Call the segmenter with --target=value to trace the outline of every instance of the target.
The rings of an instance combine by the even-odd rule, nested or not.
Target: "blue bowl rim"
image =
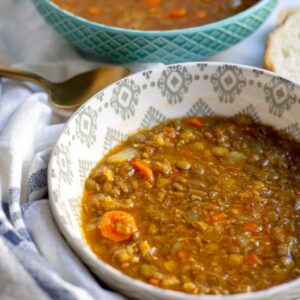
[[[251,14],[255,11],[259,10],[265,5],[269,2],[274,1],[278,4],[278,0],[261,0],[247,9],[242,11],[239,13],[227,18],[208,24],[195,27],[179,29],[169,30],[143,30],[127,29],[119,27],[109,26],[101,23],[97,23],[76,15],[68,11],[61,8],[50,0],[38,0],[40,1],[47,2],[52,8],[61,12],[68,17],[74,18],[78,21],[82,22],[86,25],[95,27],[95,28],[117,33],[121,33],[126,35],[145,36],[170,36],[179,35],[192,34],[196,33],[200,31],[206,31],[214,29],[217,27],[225,26],[237,21]]]

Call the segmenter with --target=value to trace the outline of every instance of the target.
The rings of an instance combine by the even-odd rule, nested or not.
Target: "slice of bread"
[[[269,37],[267,42],[267,46],[265,56],[265,68],[279,74],[292,80],[300,83],[300,8],[296,9],[289,9],[282,12],[279,19],[279,25],[275,31],[271,33]]]
[[[300,7],[290,7],[288,8],[287,8],[281,11],[281,12],[279,16],[278,25],[283,25],[285,21],[286,21],[288,17],[295,13],[300,12]]]

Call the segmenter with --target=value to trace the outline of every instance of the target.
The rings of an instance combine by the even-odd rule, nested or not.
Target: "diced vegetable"
[[[115,242],[125,241],[131,238],[135,230],[137,230],[134,218],[129,214],[125,212],[121,211],[111,211],[104,214],[101,220],[98,225],[98,227],[102,235],[102,236]]]
[[[195,134],[191,131],[187,131],[189,130],[182,132],[180,135],[180,139],[182,139],[184,141],[191,141],[196,139],[196,138]]]
[[[197,291],[197,286],[192,282],[185,282],[183,285],[184,292],[185,291],[189,293],[196,293]]]
[[[258,229],[258,225],[255,223],[246,223],[243,228],[245,228],[243,229],[251,232],[256,233]]]
[[[249,254],[247,258],[247,262],[251,265],[254,265],[261,264],[261,260],[260,259],[255,253],[250,253],[252,254]]]
[[[124,162],[129,161],[135,157],[139,152],[139,150],[132,147],[127,147],[129,148],[126,148],[117,153],[111,155],[107,158],[107,162],[110,163],[115,164]]]
[[[222,213],[218,213],[214,215],[207,217],[206,220],[208,222],[215,222],[220,224],[224,221],[225,217],[226,217],[224,213],[220,212]]]
[[[148,241],[144,241],[140,243],[139,246],[140,250],[142,254],[142,256],[146,256],[150,254],[151,249],[149,245]]]
[[[223,147],[218,147],[216,146],[211,148],[213,149],[211,150],[213,154],[216,154],[214,155],[222,157],[225,156],[227,153],[228,155],[229,150],[227,148]]]
[[[95,17],[100,15],[101,13],[101,9],[100,11],[99,7],[95,6],[89,6],[88,8],[87,6],[87,11],[90,16]]]
[[[166,138],[171,139],[177,138],[176,137],[177,134],[175,129],[171,127],[167,127],[165,128],[164,129],[164,134]]]
[[[187,15],[187,10],[183,8],[179,9],[175,9],[171,11],[170,10],[169,16],[172,17],[179,18],[183,17]]]
[[[189,125],[194,127],[201,128],[203,127],[203,121],[201,119],[197,118],[190,118],[186,120],[185,123]]]
[[[197,18],[202,19],[207,17],[208,16],[208,12],[204,10],[199,10],[197,13]]]
[[[103,171],[104,177],[105,175],[106,180],[110,182],[114,180],[114,174],[112,170],[106,167],[104,167],[102,173]]]
[[[155,179],[153,171],[150,167],[141,161],[137,160],[132,162],[132,165],[137,171],[139,173],[151,184],[154,184]]]
[[[246,162],[247,158],[244,154],[241,153],[236,151],[233,151],[229,153],[225,156],[225,158],[227,162],[239,165],[243,165]]]
[[[229,257],[228,262],[230,266],[234,267],[238,267],[242,265],[244,260],[244,257],[242,255],[238,254],[231,254]]]
[[[99,184],[95,181],[91,179],[87,179],[85,182],[85,188],[89,191],[93,191],[100,192],[101,188]]]
[[[180,160],[176,162],[176,165],[179,169],[186,170],[190,169],[191,165],[188,161],[184,160]]]
[[[146,0],[147,7],[148,5],[151,9],[152,8],[160,6],[161,2],[161,0]]]
[[[170,261],[166,261],[164,264],[164,268],[165,266],[166,270],[172,273],[176,272],[176,271],[178,267],[178,263],[174,260],[168,260]]]

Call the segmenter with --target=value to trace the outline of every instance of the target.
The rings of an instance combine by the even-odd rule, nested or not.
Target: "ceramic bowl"
[[[167,118],[195,115],[218,115],[231,116],[242,113],[251,116],[255,121],[272,125],[281,131],[291,134],[296,140],[300,141],[300,86],[269,72],[249,67],[216,63],[184,63],[145,71],[123,79],[101,91],[93,97],[76,112],[67,124],[53,149],[48,171],[50,203],[55,219],[68,242],[78,255],[100,279],[116,290],[133,298],[144,300],[162,299],[175,300],[232,300],[269,299],[276,300],[299,299],[300,291],[300,279],[259,292],[226,296],[197,296],[158,288],[128,277],[97,258],[86,243],[80,227],[81,203],[84,182],[92,168],[114,145],[124,139],[131,133],[142,127],[151,127]]]
[[[217,22],[202,26],[179,30],[157,31],[149,31],[131,30],[107,26],[89,21],[85,19],[78,17],[60,8],[48,0],[32,0],[38,10],[48,23],[59,32],[80,50],[96,56],[106,61],[122,63],[135,62],[161,62],[167,64],[188,61],[196,61],[208,57],[228,48],[242,40],[256,30],[264,21],[276,5],[279,0],[261,0],[257,4],[242,12],[232,17]]]

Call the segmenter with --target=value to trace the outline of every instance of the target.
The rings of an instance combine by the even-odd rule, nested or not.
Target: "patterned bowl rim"
[[[226,26],[234,22],[237,22],[247,16],[250,15],[256,11],[261,9],[269,2],[275,1],[277,5],[278,0],[261,0],[257,3],[235,15],[221,20],[204,25],[188,28],[169,30],[141,30],[127,29],[118,27],[110,26],[103,24],[94,22],[84,18],[76,15],[68,11],[61,8],[50,0],[37,0],[48,3],[52,8],[63,13],[66,17],[70,17],[75,19],[89,26],[93,26],[95,28],[117,33],[121,33],[130,35],[147,36],[153,36],[151,35],[160,36],[170,36],[182,34],[193,34],[197,32],[202,31],[214,29],[218,27]],[[38,1],[34,0],[32,1]]]
[[[156,287],[139,280],[130,277],[101,260],[95,255],[84,240],[83,235],[81,241],[76,239],[75,240],[73,235],[60,217],[60,213],[61,207],[58,202],[54,201],[51,172],[54,164],[54,151],[52,150],[48,168],[48,186],[50,207],[55,220],[60,230],[70,245],[78,255],[78,258],[83,260],[91,269],[102,269],[103,273],[108,273],[114,278],[118,278],[122,283],[122,285],[130,286],[141,291],[146,291],[153,296],[162,297],[165,299],[176,300],[176,299],[199,300],[223,300],[254,300],[260,297],[268,298],[277,294],[285,292],[292,288],[299,287],[300,285],[300,277],[291,281],[258,291],[246,293],[241,293],[226,295],[195,295],[177,291]],[[207,67],[220,67],[226,65],[233,66],[248,71],[256,70],[264,76],[274,78],[281,78],[290,83],[300,90],[300,84],[278,75],[273,72],[259,68],[245,65],[221,62],[188,62],[186,63],[180,63],[162,66],[135,73],[125,78],[136,78],[142,77],[142,73],[148,71],[159,72],[167,67],[180,65],[187,67],[198,65],[200,64],[207,65]],[[66,123],[64,128],[67,128],[75,119],[80,110],[80,107]],[[86,106],[95,101],[96,97],[94,95],[81,106],[81,108]],[[52,149],[56,147],[65,134],[63,129]],[[110,89],[124,79],[124,78],[101,90],[105,93],[105,91]],[[84,243],[85,247],[82,247],[82,242]]]

